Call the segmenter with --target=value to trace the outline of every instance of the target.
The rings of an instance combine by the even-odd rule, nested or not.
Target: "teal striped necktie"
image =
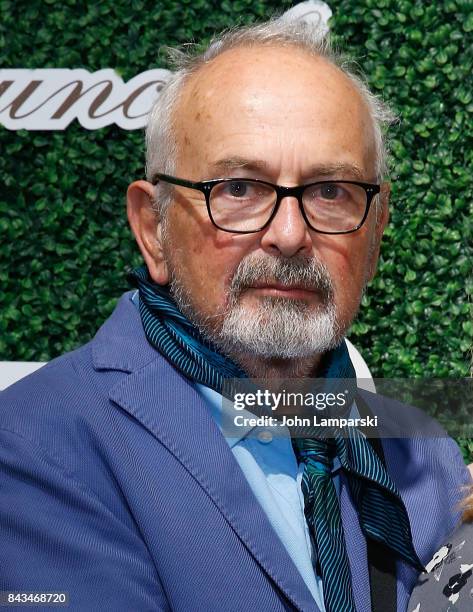
[[[397,488],[368,440],[358,430],[353,429],[350,437],[345,438],[336,430],[330,430],[325,438],[305,437],[293,438],[293,447],[299,462],[304,464],[302,486],[305,502],[305,515],[315,546],[319,571],[323,581],[325,612],[356,612],[339,503],[331,475],[333,460],[337,456],[347,478],[364,536],[383,544],[396,555],[421,571],[423,568],[414,549],[408,516]],[[177,308],[167,289],[152,282],[146,267],[142,266],[129,274],[129,281],[139,288],[139,308],[142,322],[147,339],[174,367],[190,380],[209,387],[221,394],[225,379],[246,377],[245,372],[211,345]],[[335,392],[339,383],[344,389],[348,386],[352,401],[356,394],[356,375],[344,341],[337,348],[325,355],[323,376],[326,380],[326,391]],[[294,429],[292,435],[298,435]]]
[[[331,474],[333,460],[336,455],[336,448],[332,440],[306,439],[298,439],[299,456],[305,467],[302,480],[302,487],[305,503],[305,514],[308,526],[312,536],[317,559],[318,572],[322,579],[325,607],[327,612],[339,611],[348,612],[356,612],[355,604],[351,584],[350,571],[337,495]]]

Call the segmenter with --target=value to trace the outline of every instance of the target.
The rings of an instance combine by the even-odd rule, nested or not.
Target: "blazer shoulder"
[[[145,353],[148,361],[154,357],[142,332],[138,310],[131,300],[131,292],[126,292],[118,301],[112,314],[102,325],[91,340],[78,348],[54,359],[38,370],[18,381],[0,393],[0,425],[6,421],[24,427],[34,422],[80,418],[96,418],[100,413],[95,409],[98,404],[107,404],[110,390],[133,370],[142,367],[139,357]]]
[[[54,359],[39,369],[0,392],[0,429],[8,430],[43,446],[44,438],[49,442],[54,432],[63,433],[82,420],[87,420],[92,415],[97,414],[97,410],[90,410],[93,404],[96,408],[107,401],[106,393],[94,379],[98,377],[91,365],[91,342],[79,348]]]

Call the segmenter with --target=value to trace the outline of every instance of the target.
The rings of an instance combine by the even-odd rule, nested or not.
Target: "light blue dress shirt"
[[[306,584],[321,612],[325,612],[322,579],[314,572],[315,558],[310,539],[310,535],[304,513],[304,500],[301,484],[304,465],[298,466],[288,429],[278,425],[278,435],[273,436],[268,428],[258,427],[238,427],[238,437],[225,437],[254,494]],[[222,413],[225,409],[222,403],[222,396],[215,391],[201,384],[195,384],[197,389],[205,400],[218,426],[222,429]],[[334,481],[337,488],[340,479],[335,476]],[[334,468],[334,477],[340,466],[339,463]],[[255,416],[243,411],[244,416]]]

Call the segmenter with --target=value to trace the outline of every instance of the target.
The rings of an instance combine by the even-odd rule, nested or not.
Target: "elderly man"
[[[147,135],[148,181],[136,181],[128,189],[128,217],[146,264],[131,275],[139,290],[123,295],[114,313],[89,344],[59,359],[4,392],[1,399],[0,502],[0,588],[6,591],[67,592],[72,610],[270,611],[293,610],[339,612],[404,610],[418,572],[456,522],[455,504],[461,486],[468,478],[456,445],[449,439],[369,441],[355,429],[352,437],[253,437],[248,430],[226,439],[219,427],[222,386],[227,378],[318,378],[355,380],[344,337],[357,311],[364,288],[375,272],[382,233],[388,218],[389,184],[381,182],[385,164],[382,130],[391,115],[358,78],[350,74],[316,31],[275,22],[229,32],[198,57],[184,59],[151,112]],[[375,411],[377,402],[350,390],[350,409]]]

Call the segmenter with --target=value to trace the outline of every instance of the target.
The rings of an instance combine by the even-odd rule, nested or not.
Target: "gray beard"
[[[265,297],[260,300],[259,307],[249,312],[242,304],[238,304],[225,316],[221,330],[213,341],[224,353],[247,353],[263,358],[269,359],[273,358],[286,359],[302,358],[325,352],[338,344],[339,338],[335,307],[331,303],[324,308],[308,313],[307,305],[284,298]]]
[[[202,334],[224,354],[230,357],[246,355],[253,358],[274,359],[288,359],[305,358],[323,353],[338,345],[346,330],[340,328],[333,297],[334,293],[332,281],[326,265],[314,258],[296,257],[289,259],[278,257],[249,255],[239,265],[232,280],[225,311],[211,316],[204,316],[196,310],[189,292],[171,266],[170,291],[180,311],[199,329]],[[260,299],[258,305],[246,306],[241,298],[245,290],[256,282],[265,283],[278,282],[317,291],[321,303],[316,308],[302,300],[266,296]]]

